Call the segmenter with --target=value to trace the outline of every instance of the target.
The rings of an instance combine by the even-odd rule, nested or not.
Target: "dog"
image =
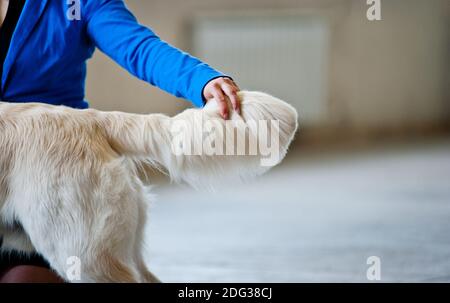
[[[232,111],[229,122],[221,118],[217,102],[213,98],[201,109],[188,109],[172,118],[161,114],[142,115],[117,112],[104,112],[93,109],[82,110],[36,103],[12,103],[0,102],[0,235],[3,239],[2,251],[37,252],[45,258],[55,272],[68,281],[68,260],[74,256],[80,260],[80,278],[76,282],[156,282],[160,281],[146,268],[142,257],[143,231],[147,218],[147,206],[152,199],[148,185],[142,178],[141,168],[146,165],[165,171],[174,182],[184,183],[197,188],[213,188],[215,184],[222,184],[223,180],[245,180],[262,174],[282,160],[297,130],[297,112],[292,106],[265,93],[242,91],[239,95],[241,102],[241,114]],[[236,143],[238,136],[245,136],[256,145],[271,136],[277,138],[269,140],[277,155],[275,161],[266,161],[268,156],[259,150],[249,154],[249,147],[244,148],[248,154],[232,154],[187,152],[186,146],[195,146],[208,139],[212,149],[219,152],[225,141]],[[222,131],[210,132],[207,138],[194,127],[200,123],[209,124],[209,130],[222,128]],[[268,128],[260,135],[257,121],[272,121],[273,128]],[[231,130],[227,128],[227,123],[233,126]]]

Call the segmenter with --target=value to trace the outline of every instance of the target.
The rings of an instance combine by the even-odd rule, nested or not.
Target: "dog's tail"
[[[278,99],[263,93],[255,92],[240,92],[242,115],[232,112],[230,120],[223,120],[220,116],[218,104],[211,99],[203,109],[189,109],[172,118],[160,114],[142,115],[135,115],[119,113],[106,113],[103,119],[108,140],[110,144],[118,153],[144,160],[164,169],[174,182],[184,182],[196,188],[208,188],[227,180],[244,180],[263,173],[281,161],[285,155],[297,129],[297,113],[293,107]]]

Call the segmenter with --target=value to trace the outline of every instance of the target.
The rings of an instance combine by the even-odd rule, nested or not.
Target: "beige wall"
[[[329,126],[343,125],[352,127],[367,126],[396,126],[419,122],[433,122],[450,118],[449,74],[450,32],[450,0],[382,0],[382,22],[369,22],[365,17],[367,7],[364,0],[226,0],[126,0],[128,5],[142,23],[151,27],[165,40],[189,52],[189,23],[193,15],[257,10],[278,12],[283,11],[322,15],[329,19],[332,33],[330,55],[328,105]],[[134,78],[97,51],[89,66],[87,96],[93,107],[109,110],[121,110],[135,112],[163,112],[171,114],[185,108],[188,104]],[[285,79],[294,83],[296,79]]]
[[[332,111],[341,123],[353,125],[390,125],[411,124],[445,119],[449,117],[449,97],[448,92],[449,84],[449,43],[450,27],[448,11],[444,9],[450,1],[393,0],[395,1],[382,1],[383,22],[370,22],[360,17],[365,1],[353,1],[347,17],[336,20],[334,28],[331,75],[330,99]]]

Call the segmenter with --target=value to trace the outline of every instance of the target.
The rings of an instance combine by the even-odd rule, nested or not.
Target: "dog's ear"
[[[263,93],[253,92],[240,92],[242,116],[233,111],[229,120],[222,120],[216,100],[210,100],[202,110],[190,109],[170,119],[166,119],[160,116],[160,129],[153,127],[153,131],[159,132],[154,135],[160,138],[155,141],[159,146],[158,150],[153,149],[152,160],[163,166],[173,181],[186,183],[196,188],[212,188],[225,182],[244,181],[261,174],[281,162],[285,155],[297,129],[297,113],[294,108],[285,102]]]
[[[292,106],[267,94],[255,92],[240,92],[242,115],[232,112],[230,120],[222,120],[216,100],[210,100],[203,109],[189,109],[172,118],[157,113],[145,116],[119,113],[107,113],[104,120],[108,143],[119,153],[130,156],[164,169],[174,182],[184,182],[196,188],[212,188],[227,181],[245,180],[263,173],[281,161],[284,157],[297,129],[297,113]]]

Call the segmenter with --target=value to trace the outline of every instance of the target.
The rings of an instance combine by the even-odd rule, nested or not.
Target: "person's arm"
[[[99,49],[135,76],[176,96],[191,100],[198,107],[203,106],[205,100],[211,97],[223,98],[230,93],[230,99],[236,95],[232,87],[234,83],[224,75],[199,60],[161,40],[153,31],[139,24],[134,16],[126,7],[122,0],[95,0],[87,17],[87,31],[89,36]],[[238,101],[232,100],[233,106]]]

